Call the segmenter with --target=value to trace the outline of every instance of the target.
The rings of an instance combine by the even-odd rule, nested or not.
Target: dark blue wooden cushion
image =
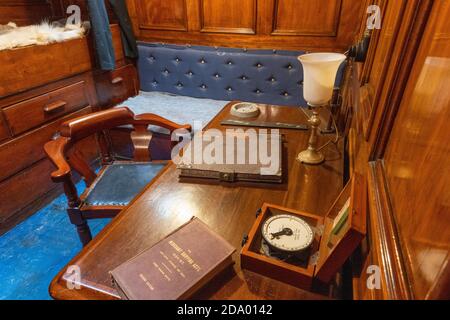
[[[84,203],[90,206],[126,206],[139,194],[141,190],[157,176],[160,171],[164,168],[165,164],[155,163],[122,163],[109,164],[97,179],[87,196]]]
[[[303,69],[297,57],[306,52],[298,51],[251,50],[228,48],[218,48],[199,46],[185,46],[154,44],[141,42],[138,47],[140,56],[138,64],[142,90],[166,92],[191,97],[230,101],[235,100],[249,101],[259,103],[306,106],[303,96]],[[345,62],[341,67],[335,85],[340,86]]]

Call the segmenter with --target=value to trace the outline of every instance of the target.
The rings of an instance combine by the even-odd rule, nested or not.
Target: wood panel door
[[[450,179],[450,150],[446,142],[449,136],[448,123],[450,116],[450,93],[448,89],[450,70],[450,1],[416,0],[384,0],[382,28],[373,34],[369,55],[363,66],[354,66],[359,72],[354,90],[356,119],[362,119],[363,129],[356,142],[350,140],[350,148],[357,144],[360,153],[352,156],[356,163],[355,170],[367,175],[369,199],[369,235],[361,249],[359,259],[355,259],[354,298],[362,299],[450,299],[450,270],[449,266],[450,248],[450,219],[448,183]],[[379,288],[368,288],[369,267],[380,267],[381,284]]]
[[[435,1],[426,31],[412,69],[393,129],[389,139],[384,157],[384,164],[392,205],[403,246],[405,261],[416,299],[450,299],[450,190],[448,186],[450,179],[450,148],[448,143],[449,133],[448,125],[450,118],[450,93],[449,89],[450,75],[450,1]]]
[[[365,11],[365,3],[360,0],[163,0],[127,0],[128,6],[135,31],[139,39],[144,41],[236,47],[309,50],[324,50],[345,51],[353,42],[358,33],[361,19]]]

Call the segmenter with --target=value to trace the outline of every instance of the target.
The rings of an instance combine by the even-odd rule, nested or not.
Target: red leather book
[[[233,263],[232,255],[236,250],[228,242],[214,232],[205,224],[197,218],[193,218],[192,220],[149,249],[143,252],[110,272],[113,280],[113,284],[123,299],[136,300],[168,300],[187,299],[215,276]]]

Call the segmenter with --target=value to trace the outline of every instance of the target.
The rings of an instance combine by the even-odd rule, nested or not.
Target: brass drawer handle
[[[63,108],[67,105],[67,102],[60,100],[61,101],[56,101],[45,106],[44,108],[44,112],[49,113],[51,113]]]
[[[123,78],[121,77],[116,77],[110,82],[113,84],[119,84],[123,82]]]

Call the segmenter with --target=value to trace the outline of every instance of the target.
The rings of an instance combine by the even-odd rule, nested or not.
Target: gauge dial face
[[[314,239],[314,233],[311,227],[301,218],[291,215],[280,215],[269,218],[262,227],[262,233],[263,237],[268,244],[278,250],[295,253],[306,249],[310,247]]]

